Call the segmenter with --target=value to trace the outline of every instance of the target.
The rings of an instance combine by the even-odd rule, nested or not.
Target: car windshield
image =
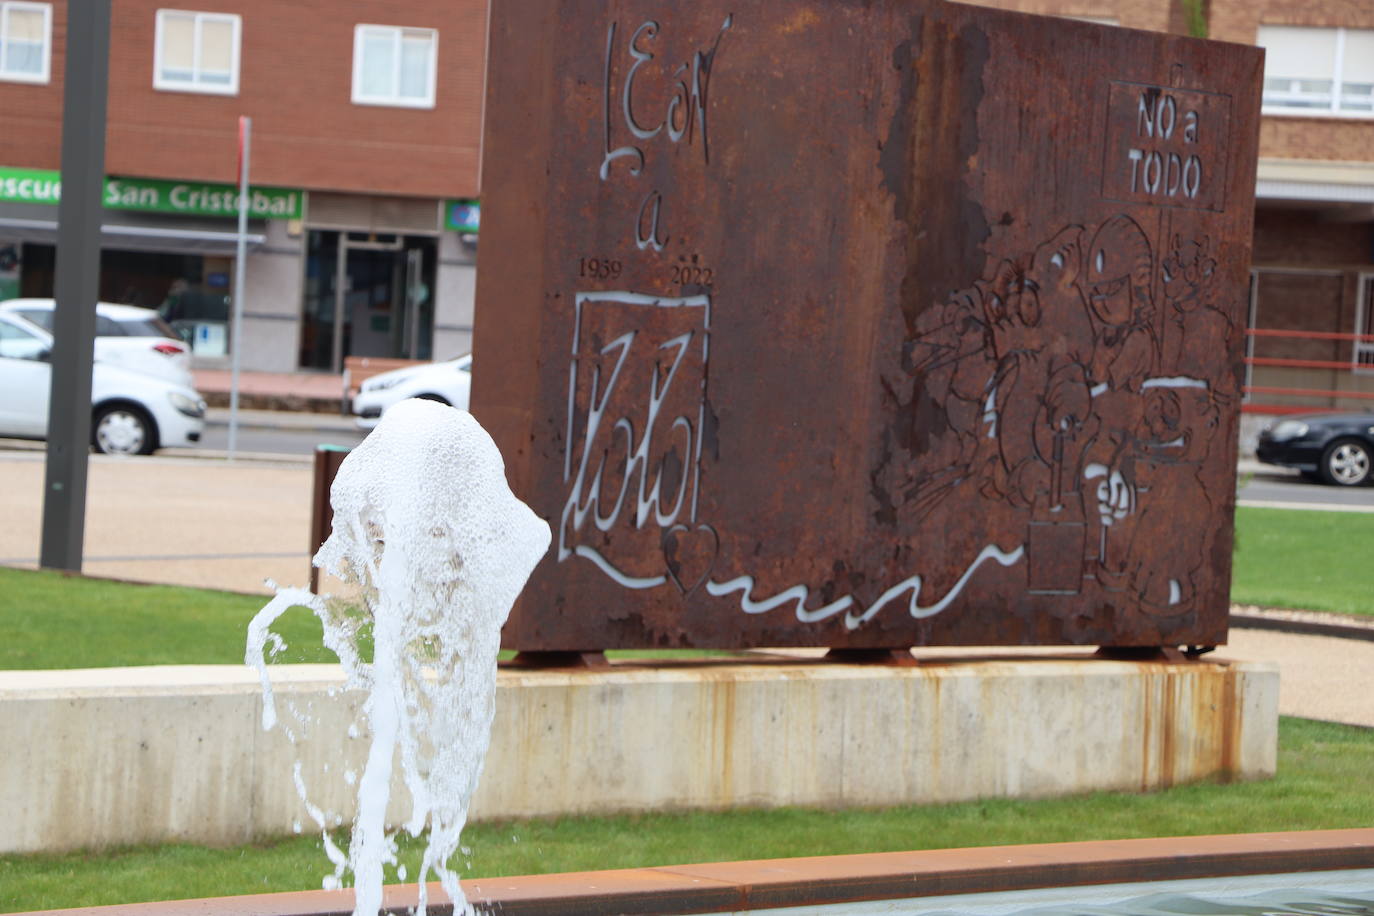
[[[155,313],[151,313],[148,317],[136,317],[117,320],[101,315],[97,315],[96,336],[103,337],[160,337],[180,340],[180,336],[168,323]],[[50,308],[38,309],[21,308],[11,310],[16,314],[49,332],[53,331],[53,325],[55,310]]]
[[[14,309],[12,312],[47,331],[51,332],[53,328],[53,310],[43,309]]]
[[[147,317],[123,318],[115,321],[98,317],[97,336],[161,337],[179,340],[181,336],[163,319],[154,313]]]

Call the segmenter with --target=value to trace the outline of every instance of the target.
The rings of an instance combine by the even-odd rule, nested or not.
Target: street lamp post
[[[80,571],[83,552],[87,472],[91,431],[91,391],[94,341],[99,280],[111,0],[71,0],[68,13],[61,162],[62,189],[58,217],[52,363],[40,561],[41,567]]]

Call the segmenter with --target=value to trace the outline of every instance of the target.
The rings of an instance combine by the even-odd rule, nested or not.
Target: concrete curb
[[[1374,641],[1374,618],[1368,623],[1350,615],[1271,608],[1247,607],[1243,609],[1233,609],[1229,618],[1231,626],[1239,628],[1272,631],[1297,635],[1310,635],[1370,641]]]
[[[872,908],[876,901],[893,901],[891,912],[905,911],[898,901],[952,899],[949,911],[957,910],[960,895],[1059,888],[1092,898],[1096,889],[1148,881],[1207,880],[1212,886],[1240,876],[1361,869],[1374,862],[1374,830],[1359,829],[1189,837],[1171,837],[873,853],[817,857],[692,864],[461,880],[466,897],[482,911],[517,916],[586,916],[609,913],[736,913],[744,911],[845,912],[843,906]],[[19,916],[146,916],[257,916],[266,912],[288,916],[345,916],[353,911],[355,897],[349,890],[321,890],[119,905],[15,914]],[[419,905],[416,885],[387,885],[383,903],[387,913],[408,912]],[[448,898],[437,881],[426,885],[431,912],[449,914]],[[1011,898],[1023,906],[1031,906],[1031,898]]]

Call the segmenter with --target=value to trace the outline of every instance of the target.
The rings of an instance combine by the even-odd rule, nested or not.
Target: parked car
[[[407,367],[376,375],[361,384],[358,395],[353,399],[352,408],[358,428],[370,429],[376,426],[385,410],[400,401],[412,398],[431,400],[466,410],[468,406],[471,381],[471,354],[450,360]]]
[[[1307,414],[1282,418],[1268,424],[1260,434],[1256,455],[1260,462],[1299,469],[1307,477],[1333,485],[1354,486],[1373,482],[1374,446],[1374,412],[1356,413]]]
[[[204,428],[205,402],[193,388],[116,363],[107,362],[98,355],[93,365],[91,443],[100,452],[111,454],[148,454],[160,447],[190,447],[199,441]],[[0,310],[0,437],[46,439],[50,396],[52,334],[14,314]]]
[[[160,376],[183,387],[194,387],[191,369],[190,347],[154,309],[102,302],[96,304],[96,330],[95,353],[100,361]],[[17,315],[52,334],[55,306],[53,299],[14,299],[0,302],[0,312]]]

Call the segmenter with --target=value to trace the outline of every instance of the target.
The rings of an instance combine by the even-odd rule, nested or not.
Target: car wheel
[[[150,417],[141,409],[127,405],[113,405],[99,409],[94,416],[92,440],[94,446],[100,453],[116,455],[147,455],[154,450],[156,442],[155,427]]]
[[[1353,439],[1341,439],[1332,443],[1324,452],[1320,469],[1324,480],[1331,484],[1345,486],[1354,486],[1366,483],[1370,479],[1371,469],[1371,452],[1369,446],[1359,440]]]
[[[416,396],[418,399],[436,402],[447,406],[451,406],[450,402],[442,396],[437,394],[427,393]]]

